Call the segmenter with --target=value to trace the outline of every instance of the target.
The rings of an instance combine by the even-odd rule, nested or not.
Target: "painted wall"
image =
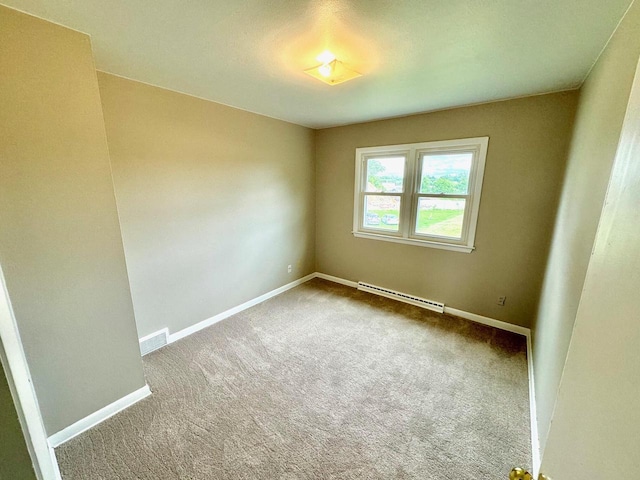
[[[34,473],[31,459],[29,455],[10,390],[3,368],[0,365],[0,479],[13,479],[28,480],[36,478]]]
[[[315,204],[313,131],[299,126],[99,72],[99,81],[131,287],[139,333],[143,336],[165,327],[174,333],[301,277],[314,271],[315,228],[314,215]],[[287,273],[287,265],[292,265],[292,273]]]
[[[146,384],[143,374],[115,201],[98,87],[89,36],[0,6],[0,161],[0,258],[46,429],[50,435]]]
[[[544,448],[576,315],[612,165],[618,142],[636,65],[640,51],[640,4],[636,2],[626,16],[590,74],[581,91],[566,176],[560,204],[535,328],[534,359],[538,421],[541,447]]]
[[[640,409],[637,402],[640,389],[640,324],[640,304],[637,299],[640,288],[640,138],[640,68],[635,81],[628,111],[603,210],[576,317],[575,325],[541,470],[556,480],[582,479],[599,480],[619,479],[637,476],[637,454],[640,450]]]
[[[317,271],[356,281],[364,281],[445,303],[449,306],[523,326],[530,326],[536,312],[564,169],[577,96],[575,91],[493,103],[362,124],[319,130],[316,135],[317,171]],[[470,254],[356,238],[351,234],[352,226],[355,159],[355,148],[361,147],[485,136],[490,136],[476,238],[476,250]],[[507,295],[506,306],[499,307],[496,300],[502,295]]]

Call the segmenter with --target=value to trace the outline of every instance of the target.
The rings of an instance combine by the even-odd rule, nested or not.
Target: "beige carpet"
[[[55,450],[65,479],[449,479],[506,480],[512,466],[531,466],[525,338],[449,316],[441,315],[325,281],[316,279],[145,357],[145,371],[154,395]]]

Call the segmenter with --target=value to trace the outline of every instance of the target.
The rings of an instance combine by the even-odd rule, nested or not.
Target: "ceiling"
[[[0,0],[9,6],[91,34],[97,69],[313,128],[319,128],[579,87],[632,0],[189,0]],[[327,48],[364,76],[337,86],[327,86],[302,72],[318,64],[315,57]]]

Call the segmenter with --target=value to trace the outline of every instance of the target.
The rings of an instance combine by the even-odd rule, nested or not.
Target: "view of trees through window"
[[[449,154],[440,152],[432,155],[424,154],[421,158],[421,177],[415,231],[420,234],[459,238],[462,234],[463,221],[466,202],[465,198],[455,198],[448,195],[467,195],[468,185],[473,153],[457,152]],[[363,224],[368,228],[398,232],[401,201],[401,196],[375,195],[375,193],[403,193],[405,157],[379,157],[367,159],[366,167],[367,181],[366,192],[374,195],[366,195]],[[448,197],[432,196],[446,194]]]
[[[377,193],[402,193],[404,180],[405,156],[373,158],[367,159],[367,179],[366,192]],[[374,195],[365,196],[364,220],[363,224],[368,228],[398,232],[399,227],[399,216],[401,201],[401,197],[393,195]]]

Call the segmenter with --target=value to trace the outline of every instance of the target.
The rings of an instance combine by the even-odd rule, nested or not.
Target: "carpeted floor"
[[[315,279],[143,358],[145,370],[153,395],[55,450],[65,480],[82,479],[424,479],[507,479],[512,466],[530,466],[530,448],[526,351],[523,337],[379,297],[326,281]]]

